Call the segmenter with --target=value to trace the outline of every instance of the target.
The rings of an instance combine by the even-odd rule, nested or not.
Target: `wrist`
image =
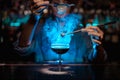
[[[42,15],[36,14],[34,14],[34,17],[36,21],[40,20],[41,16]]]

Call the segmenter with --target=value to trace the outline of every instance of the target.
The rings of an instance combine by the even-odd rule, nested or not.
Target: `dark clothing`
[[[91,39],[91,36],[89,35],[85,32],[79,32],[74,34],[64,35],[66,36],[61,36],[61,32],[62,33],[66,34],[74,31],[78,29],[79,29],[83,28],[80,26],[81,16],[76,14],[70,14],[65,17],[61,19],[57,18],[50,17],[45,21],[44,25],[40,26],[38,26],[37,30],[36,30],[34,38],[31,45],[29,47],[19,50],[24,50],[22,51],[27,53],[24,55],[31,53],[31,52],[35,52],[36,57],[36,62],[50,61],[54,61],[58,60],[59,57],[58,54],[51,49],[51,44],[59,44],[57,45],[64,44],[70,44],[69,50],[66,53],[62,54],[62,58],[63,62],[68,63],[86,63],[86,62],[94,60],[97,56],[97,52],[98,52],[95,47],[97,45],[93,43]],[[103,53],[104,55],[104,50]]]

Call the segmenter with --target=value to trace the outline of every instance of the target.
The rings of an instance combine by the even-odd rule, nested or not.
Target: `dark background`
[[[77,0],[75,0],[74,3],[77,3],[73,11],[76,13],[84,15],[83,16],[83,23],[84,27],[87,23],[95,22],[93,21],[97,20],[99,24],[106,23],[106,22],[117,21],[115,24],[110,24],[112,25],[105,26],[101,28],[104,32],[103,46],[105,49],[108,55],[108,62],[113,63],[111,62],[119,63],[120,61],[119,57],[120,57],[120,37],[120,1],[118,0],[84,0],[80,0],[77,2]],[[16,27],[14,26],[10,26],[9,21],[8,22],[6,21],[5,23],[5,20],[8,16],[9,18],[12,11],[15,15],[13,16],[17,16],[17,20],[18,18],[20,19],[24,18],[26,15],[30,14],[29,6],[30,5],[25,3],[30,1],[24,0],[0,0],[0,62],[3,63],[17,63],[24,62],[22,63],[34,62],[34,55],[32,54],[28,56],[21,56],[13,49],[13,45],[12,44],[19,38],[20,30],[19,30],[22,24],[26,24],[24,23],[20,23],[21,25]],[[15,19],[11,19],[10,21],[14,20]],[[69,1],[72,2],[72,0]]]

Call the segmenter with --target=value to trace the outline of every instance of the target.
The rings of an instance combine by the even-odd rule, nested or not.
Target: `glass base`
[[[58,75],[62,75],[69,74],[69,71],[68,71],[63,68],[59,69],[61,68],[56,67],[52,67],[48,69],[53,73]]]
[[[65,66],[59,67],[59,64],[58,66],[54,66],[50,67],[49,65],[49,67],[45,67],[41,69],[40,68],[40,72],[45,73],[43,74],[54,75],[68,75],[72,76],[73,72],[74,73],[72,70],[71,71],[69,66]]]

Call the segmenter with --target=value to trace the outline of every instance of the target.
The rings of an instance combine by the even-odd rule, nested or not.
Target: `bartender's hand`
[[[48,5],[49,3],[49,1],[47,0],[46,1],[42,0],[30,0],[32,1],[31,8],[32,12],[36,14],[37,14],[41,11],[39,10],[45,10],[45,7],[47,7],[42,5]]]
[[[96,36],[97,37],[96,39],[93,38],[92,40],[93,40],[94,42],[98,44],[102,44],[101,40],[103,39],[104,34],[103,31],[99,27],[93,27],[93,26],[90,26],[82,29],[83,32],[88,32],[88,35]],[[99,38],[97,39],[97,38]]]

